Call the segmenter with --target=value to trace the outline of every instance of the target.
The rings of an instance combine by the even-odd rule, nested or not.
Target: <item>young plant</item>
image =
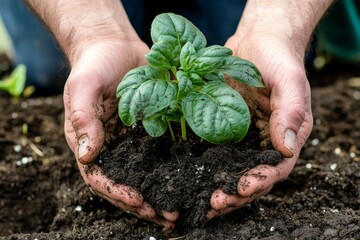
[[[195,134],[209,142],[217,144],[232,141],[240,141],[247,133],[250,123],[250,114],[246,103],[238,92],[231,88],[225,81],[225,74],[239,81],[258,87],[263,87],[262,77],[256,67],[250,62],[231,55],[232,51],[225,47],[217,45],[209,46],[203,33],[189,21],[183,17],[172,13],[164,13],[157,16],[151,24],[151,37],[154,45],[146,56],[149,65],[143,66],[130,70],[118,85],[116,95],[120,98],[118,108],[119,117],[126,126],[130,126],[140,120],[148,134],[154,137],[161,136],[169,129],[174,141],[175,139],[171,122],[177,122],[181,124],[182,138],[186,141],[186,122],[195,133]]]
[[[21,64],[20,63],[13,71],[10,76],[2,80],[0,80],[0,90],[6,91],[7,92],[14,97],[19,97],[23,92],[25,87],[26,75],[26,69],[25,65]]]

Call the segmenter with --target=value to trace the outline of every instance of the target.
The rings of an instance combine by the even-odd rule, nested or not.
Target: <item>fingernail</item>
[[[295,146],[296,135],[295,132],[289,129],[287,129],[285,133],[285,140],[284,145],[292,152],[294,152]]]
[[[78,158],[80,159],[88,153],[89,149],[89,140],[87,136],[85,135],[81,137],[78,142]]]

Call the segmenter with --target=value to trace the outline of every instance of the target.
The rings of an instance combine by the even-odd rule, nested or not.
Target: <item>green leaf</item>
[[[19,64],[13,71],[9,77],[3,80],[0,80],[0,90],[6,91],[13,96],[16,97],[20,96],[23,92],[25,87],[26,77],[26,66],[22,64]]]
[[[126,91],[130,89],[135,89],[137,88],[144,82],[151,79],[157,79],[170,80],[170,75],[168,71],[166,70],[162,70],[158,68],[147,65],[148,66],[142,66],[131,70],[126,74],[125,75],[122,80],[119,84],[116,91],[116,96],[119,97]]]
[[[245,102],[238,92],[231,88],[224,82],[209,82],[200,92],[192,92],[182,101],[183,111],[187,122],[192,130],[199,136],[212,143],[218,144],[230,141],[240,141],[246,134],[248,130],[250,122],[250,115],[249,110]]]
[[[167,122],[161,114],[155,114],[151,116],[142,120],[142,123],[146,131],[149,135],[153,137],[157,137],[161,136],[165,133],[168,128]]]
[[[179,52],[180,50],[180,45],[172,46],[169,42],[160,41],[155,43],[154,43],[149,52],[145,56],[150,65],[164,69],[168,70],[172,68],[173,66],[177,66],[179,61],[179,56],[177,56],[173,55],[173,52]]]
[[[264,87],[264,85],[261,74],[254,64],[246,60],[239,58],[235,56],[228,56],[224,65],[220,67],[215,69],[204,76],[205,79],[217,81],[225,81],[224,74],[228,75],[233,78],[241,82],[257,87]]]
[[[178,80],[178,92],[177,99],[181,99],[185,96],[190,92],[193,90],[193,85],[191,80],[186,73],[182,71],[178,71],[176,74],[176,76]]]
[[[123,92],[121,97],[119,103],[118,109],[120,118],[125,125],[130,126],[138,120],[146,118],[158,112],[174,103],[176,100],[177,89],[177,85],[171,82],[158,79],[156,80],[152,79],[146,81],[142,83],[136,88],[128,88],[128,90]]]
[[[180,105],[177,100],[176,102],[175,102],[166,108],[162,111],[162,115],[165,116],[168,121],[176,122],[180,122],[180,119],[183,115],[183,113]]]
[[[181,67],[184,71],[189,72],[194,72],[202,76],[209,72],[213,71],[214,69],[218,69],[225,65],[227,57],[232,56],[232,51],[228,48],[221,46],[217,45],[213,45],[202,49],[196,52],[191,43],[186,43],[182,49],[180,55],[180,59]]]
[[[149,51],[159,52],[159,45],[156,44],[158,43],[165,48],[161,50],[161,55],[167,59],[167,62],[171,63],[173,67],[177,67],[179,64],[179,57],[181,49],[187,42],[191,42],[196,50],[204,48],[207,44],[206,39],[202,32],[194,25],[190,21],[183,17],[179,15],[171,13],[164,13],[156,16],[152,23],[151,28],[151,37],[155,47]],[[152,58],[157,59],[150,54],[151,61]]]

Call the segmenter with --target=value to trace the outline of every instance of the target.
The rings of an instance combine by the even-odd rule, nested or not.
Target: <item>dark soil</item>
[[[165,235],[161,227],[115,208],[109,203],[91,194],[82,179],[77,169],[74,157],[66,143],[63,131],[63,111],[62,96],[40,97],[13,99],[5,93],[0,94],[0,239],[177,239],[327,239],[360,239],[360,81],[358,73],[337,72],[329,75],[325,73],[313,74],[311,80],[313,101],[314,129],[292,173],[286,181],[277,184],[269,194],[236,211],[203,224],[177,228],[169,235]],[[213,173],[216,166],[206,160],[199,160],[200,155],[214,156],[219,155],[218,149],[196,148],[191,144],[178,148],[171,146],[171,142],[164,139],[151,139],[144,137],[132,144],[122,141],[129,149],[148,144],[161,143],[165,153],[149,147],[146,153],[138,154],[148,156],[161,154],[185,152],[193,154],[200,169],[211,166]],[[229,153],[238,150],[230,146],[225,150]],[[148,164],[160,164],[163,159]],[[105,157],[101,164],[106,169]],[[166,206],[161,207],[181,208],[181,206]],[[224,179],[221,174],[214,179]],[[186,221],[184,216],[180,221]],[[154,192],[149,188],[148,193]]]
[[[137,189],[151,205],[160,213],[161,210],[181,212],[180,218],[177,222],[177,226],[184,229],[205,224],[206,220],[206,214],[211,208],[209,200],[213,191],[219,188],[229,194],[237,194],[237,180],[248,170],[260,164],[276,165],[281,159],[281,155],[276,151],[269,149],[260,149],[260,141],[257,129],[250,129],[246,138],[239,143],[235,144],[215,145],[199,141],[198,137],[188,134],[188,142],[174,142],[168,136],[157,138],[149,137],[139,125],[134,128],[128,129],[127,134],[113,141],[107,149],[101,153],[97,161],[106,175],[116,183],[124,183]],[[118,132],[125,128],[120,124]]]

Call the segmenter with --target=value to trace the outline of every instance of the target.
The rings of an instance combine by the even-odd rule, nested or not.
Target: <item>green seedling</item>
[[[15,97],[19,97],[23,92],[25,87],[26,75],[26,69],[25,65],[21,64],[20,63],[13,71],[10,76],[2,80],[0,80],[0,90],[6,91],[10,94]]]
[[[241,82],[258,87],[264,87],[261,75],[256,67],[250,62],[232,55],[232,51],[225,47],[217,45],[207,46],[207,40],[201,31],[189,21],[183,17],[172,13],[164,13],[157,16],[151,24],[151,36],[153,44],[149,52],[146,56],[149,65],[143,66],[130,70],[118,85],[116,95],[120,98],[118,108],[119,117],[126,126],[130,126],[141,120],[144,127],[148,134],[154,137],[161,136],[169,129],[174,141],[175,138],[171,123],[180,123],[182,135],[182,139],[186,140],[186,122],[195,134],[209,142],[217,144],[232,141],[240,141],[246,135],[251,121],[248,106],[239,93],[229,86],[225,80],[227,75]]]

